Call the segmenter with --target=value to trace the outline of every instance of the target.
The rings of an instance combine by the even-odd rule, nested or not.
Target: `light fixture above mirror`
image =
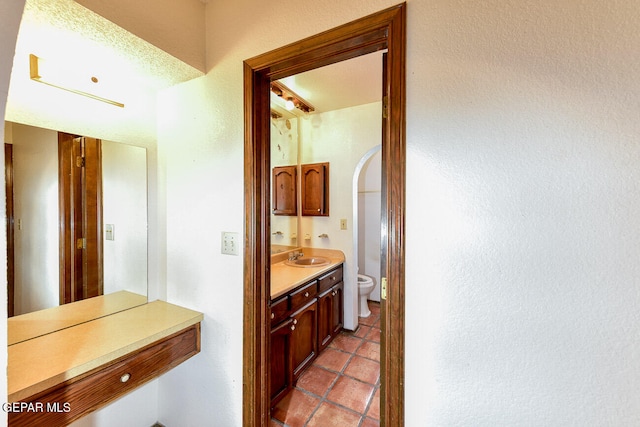
[[[29,59],[30,79],[54,87],[119,107],[124,108],[124,103],[111,99],[109,93],[113,93],[116,89],[115,84],[107,85],[91,73],[81,71],[77,73],[77,64],[74,64],[74,70],[64,68],[52,60],[44,60],[33,54],[29,54]]]
[[[309,113],[315,111],[315,109],[310,103],[305,100],[279,81],[272,81],[271,84],[271,92],[272,92],[279,97],[284,101],[284,106],[286,110],[290,111],[296,108],[300,110],[305,113]]]

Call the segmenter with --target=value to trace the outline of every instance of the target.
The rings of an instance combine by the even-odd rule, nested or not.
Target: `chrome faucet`
[[[299,251],[301,252],[290,252],[289,255],[288,260],[291,261],[296,260],[299,258],[304,256],[303,252]]]

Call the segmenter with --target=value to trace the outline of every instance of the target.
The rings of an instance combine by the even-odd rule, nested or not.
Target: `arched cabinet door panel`
[[[272,181],[273,203],[272,207],[274,215],[294,216],[297,215],[297,181],[296,166],[283,166],[279,167],[274,167]]]
[[[302,216],[329,216],[329,162],[324,163],[308,164],[301,165],[301,184]]]

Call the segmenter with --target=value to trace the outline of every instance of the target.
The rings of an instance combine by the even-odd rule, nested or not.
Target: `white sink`
[[[286,265],[298,267],[317,267],[326,265],[330,263],[330,259],[323,257],[316,257],[312,256],[310,257],[301,257],[294,260],[289,260],[285,261]]]

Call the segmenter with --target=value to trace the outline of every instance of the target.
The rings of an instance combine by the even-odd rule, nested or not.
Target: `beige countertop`
[[[331,270],[346,260],[343,252],[338,250],[311,248],[302,248],[298,250],[303,252],[305,257],[314,256],[320,256],[330,259],[329,264],[316,267],[299,267],[286,265],[287,253],[272,257],[271,272],[271,300],[275,299],[298,286],[303,284],[313,278]]]
[[[8,397],[10,402],[19,401],[73,377],[83,374],[137,350],[145,346],[202,321],[203,314],[161,301],[156,301],[89,321],[32,339],[8,346]]]
[[[147,296],[124,291],[119,291],[107,295],[99,296],[76,302],[34,312],[11,317],[8,320],[8,345],[10,345],[89,321],[143,304],[147,302]]]

